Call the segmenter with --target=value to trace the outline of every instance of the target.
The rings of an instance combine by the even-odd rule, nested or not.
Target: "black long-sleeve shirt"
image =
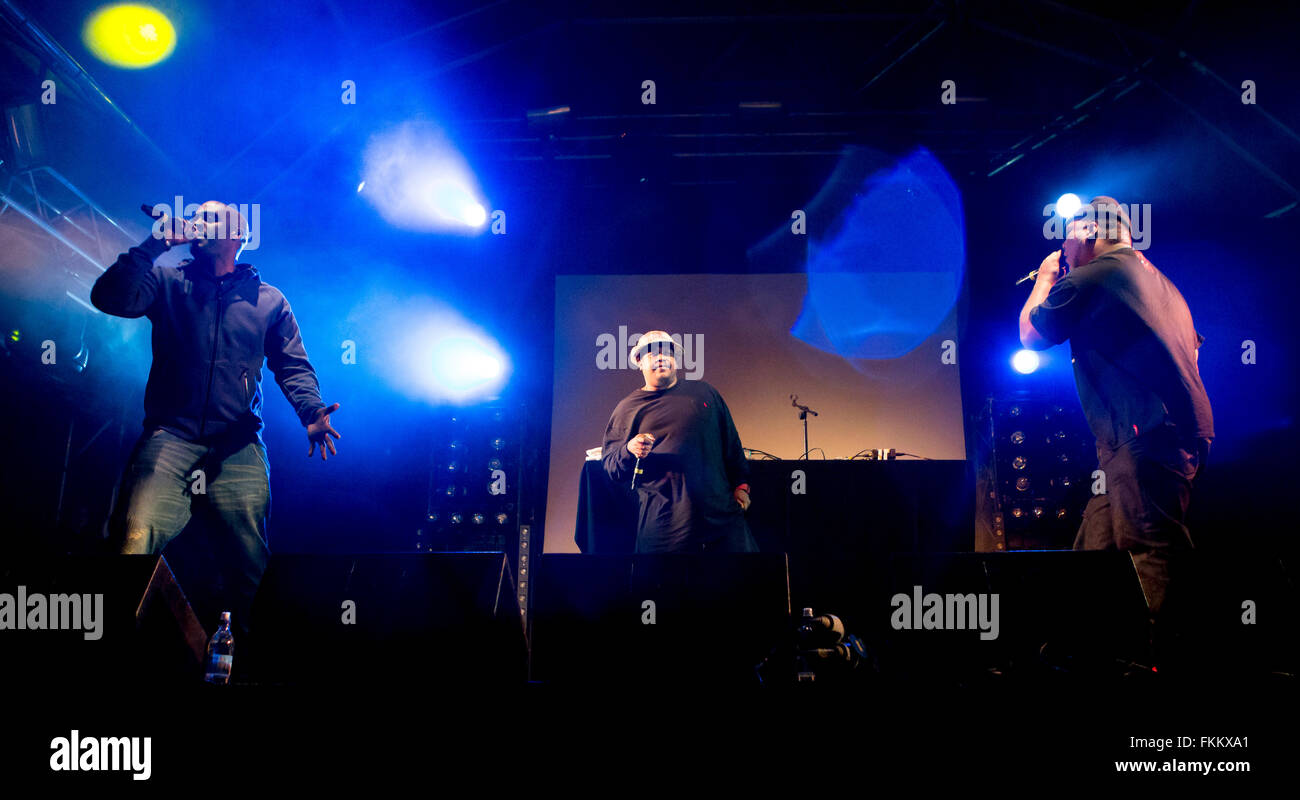
[[[631,484],[636,459],[625,446],[637,434],[648,433],[656,437],[651,454],[641,460],[642,475],[637,476],[636,487],[639,503],[637,552],[669,552],[726,535],[745,526],[743,512],[732,491],[748,481],[748,467],[734,422],[719,392],[704,381],[679,380],[671,388],[651,391],[638,389],[621,400],[612,413],[605,433],[602,455],[605,472],[613,482]]]
[[[95,307],[106,313],[127,318],[148,317],[152,323],[153,361],[146,390],[144,428],[161,428],[191,442],[211,441],[221,437],[260,436],[262,399],[261,382],[264,361],[305,427],[323,406],[315,371],[308,360],[296,320],[286,299],[278,289],[261,281],[258,272],[249,264],[238,264],[235,271],[218,279],[194,263],[179,267],[159,267],[152,262],[168,248],[164,241],[151,237],[122,255],[95,283],[90,298]]]

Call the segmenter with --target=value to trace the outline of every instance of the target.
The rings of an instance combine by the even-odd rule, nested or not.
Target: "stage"
[[[0,684],[9,707],[0,744],[5,785],[308,787],[547,790],[542,773],[620,793],[658,776],[670,785],[774,792],[768,771],[796,778],[795,790],[927,792],[929,780],[1052,796],[1098,780],[1126,789],[1138,771],[1195,775],[1231,792],[1252,776],[1283,783],[1295,739],[1298,611],[1294,454],[1300,451],[1300,363],[1287,284],[1300,216],[1300,86],[1293,78],[1294,9],[1188,4],[1111,9],[1075,2],[663,4],[444,0],[137,3],[3,0],[0,16]]]

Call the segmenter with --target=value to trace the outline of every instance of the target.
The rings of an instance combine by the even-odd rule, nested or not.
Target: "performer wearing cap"
[[[1062,278],[1059,250],[1046,257],[1039,269],[1036,284],[1019,317],[1020,340],[1029,349],[1044,349],[1069,338],[1079,398],[1095,438],[1105,489],[1090,499],[1074,544],[1075,550],[1121,550],[1131,553],[1151,611],[1156,661],[1162,661],[1185,613],[1185,598],[1177,595],[1180,554],[1193,546],[1185,521],[1193,481],[1207,457],[1214,433],[1211,408],[1198,371],[1198,349],[1204,339],[1195,329],[1187,303],[1172,282],[1131,246],[1130,221],[1115,199],[1099,195],[1068,225],[1063,250],[1070,269]]]
[[[635,552],[757,552],[757,547],[742,514],[750,505],[747,462],[733,420],[719,392],[703,380],[678,381],[677,344],[662,330],[641,335],[633,352],[633,363],[641,369],[646,384],[618,402],[607,425],[602,453],[604,469],[612,481],[634,487],[640,501]]]

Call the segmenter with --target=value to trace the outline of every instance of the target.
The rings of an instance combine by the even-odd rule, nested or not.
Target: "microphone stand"
[[[809,452],[808,427],[808,415],[818,416],[818,413],[810,409],[808,406],[797,403],[797,394],[791,394],[792,406],[800,410],[799,418],[803,423],[803,427],[805,450],[801,460],[807,460]]]

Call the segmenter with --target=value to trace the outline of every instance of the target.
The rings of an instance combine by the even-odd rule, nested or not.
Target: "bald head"
[[[192,220],[196,236],[191,243],[191,254],[197,259],[210,259],[216,263],[233,263],[244,245],[249,233],[247,221],[237,208],[217,201],[208,201],[200,205]]]

